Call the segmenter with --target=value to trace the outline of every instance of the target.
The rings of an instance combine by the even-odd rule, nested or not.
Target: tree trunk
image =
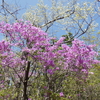
[[[25,73],[25,77],[23,85],[24,85],[23,92],[23,100],[28,100],[27,89],[28,85],[28,81],[29,77],[28,78],[30,67],[30,62],[28,61],[27,69],[26,69]]]

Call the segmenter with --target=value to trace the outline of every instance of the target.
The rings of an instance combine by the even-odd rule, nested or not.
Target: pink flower
[[[58,45],[62,44],[65,38],[66,37],[61,37],[57,42],[56,44]]]
[[[63,92],[61,92],[59,93],[60,97],[63,97],[64,96]]]
[[[30,97],[28,100],[32,100]]]

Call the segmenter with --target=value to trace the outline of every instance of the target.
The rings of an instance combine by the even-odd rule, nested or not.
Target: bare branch
[[[16,13],[20,10],[22,9],[17,8],[19,9],[9,9],[11,8],[9,4],[8,4],[3,0],[2,0],[1,9],[0,13],[7,18],[9,14],[10,15],[16,20],[18,20],[18,19],[16,15]],[[12,10],[12,11],[11,12],[11,10]],[[13,10],[14,10],[14,11],[13,12]],[[3,11],[3,12],[2,13],[2,11]]]
[[[65,12],[66,13],[67,13],[71,11],[73,12],[69,13],[71,14],[66,16],[60,17],[58,16],[54,19],[41,26],[41,28],[47,26],[47,25],[55,22],[55,21],[63,19],[68,17],[72,15],[73,13],[74,15],[75,10],[72,11],[72,10]]]

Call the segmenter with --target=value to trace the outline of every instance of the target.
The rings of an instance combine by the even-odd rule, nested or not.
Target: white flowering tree
[[[42,28],[45,32],[50,33],[52,33],[52,35],[56,35],[54,34],[62,30],[64,30],[65,35],[66,34],[70,32],[71,33],[73,33],[73,37],[77,38],[85,34],[86,34],[94,32],[95,27],[97,27],[97,23],[94,21],[96,20],[95,17],[96,15],[100,9],[95,9],[95,5],[97,7],[99,6],[94,2],[92,3],[88,2],[78,3],[81,1],[73,0],[52,0],[48,1],[49,3],[49,5],[46,4],[42,1],[44,0],[40,0],[38,4],[29,8],[24,14],[22,14],[23,17],[21,18],[20,16],[20,19],[28,20],[29,21],[35,26]],[[17,4],[17,6],[13,5],[9,5],[5,0],[2,0],[0,8],[0,20],[3,20],[7,22],[11,22],[19,19],[18,14],[19,10],[21,10]],[[13,9],[10,8],[14,7],[13,8]]]
[[[83,36],[82,37],[83,40],[88,44],[95,44],[96,45],[95,50],[99,52],[100,54],[100,38],[99,40],[100,34],[100,21],[99,23],[100,18],[100,4],[99,0],[96,0],[93,5],[93,7],[95,11],[95,15],[93,19],[94,20],[96,21],[94,22],[98,22],[96,25],[95,23],[96,26],[92,32],[90,32],[87,34]]]
[[[73,38],[75,37],[77,38],[81,36],[82,35],[87,34],[93,32],[95,27],[97,27],[97,22],[96,24],[94,17],[95,19],[96,12],[94,6],[94,4],[89,2],[85,2],[82,4],[78,3],[77,0],[70,0],[72,1],[64,0],[66,1],[62,0],[63,1],[59,0],[51,0],[51,5],[49,6],[44,4],[43,1],[40,1],[36,6],[32,7],[29,8],[26,12],[25,14],[24,12],[23,19],[25,20],[29,20],[34,25],[38,27],[43,28],[47,33],[52,32],[53,34],[59,32],[61,30],[65,30],[65,32],[66,34],[70,32],[73,33]]]

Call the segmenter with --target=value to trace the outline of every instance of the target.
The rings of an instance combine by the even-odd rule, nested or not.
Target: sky
[[[38,0],[4,0],[8,3],[11,4],[15,4],[16,6],[16,4],[22,8],[20,12],[21,14],[26,12],[26,11],[30,6],[34,6],[40,1]],[[87,2],[92,2],[96,0],[79,0],[77,1],[81,3],[86,1]],[[52,0],[43,0],[45,4],[50,5],[50,1]],[[1,3],[1,1],[3,0],[0,0],[0,5]]]
[[[12,5],[13,4],[20,6],[21,10],[19,11],[19,15],[22,16],[23,12],[24,14],[29,7],[30,9],[30,6],[35,6],[38,2],[40,0],[5,0],[7,3]],[[92,2],[96,0],[78,0],[79,3],[86,2],[84,1],[88,2]],[[52,0],[43,0],[45,4],[50,5],[50,1]],[[3,0],[0,0],[0,5],[1,3],[1,1]],[[99,20],[98,22],[100,22]],[[60,34],[59,36],[61,36]],[[99,5],[100,5],[100,4],[99,3]]]
[[[12,4],[19,4],[17,5],[24,9],[21,10],[21,11],[23,14],[26,10],[27,9],[31,6],[35,6],[39,1],[40,0],[5,0],[7,3]],[[42,0],[46,3],[44,4],[49,4],[50,2],[50,0]]]

